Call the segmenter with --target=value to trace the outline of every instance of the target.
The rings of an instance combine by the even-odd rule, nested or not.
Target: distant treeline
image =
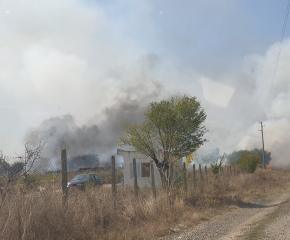
[[[67,167],[69,171],[73,171],[89,169],[96,169],[102,170],[110,168],[110,162],[100,162],[99,158],[97,154],[87,154],[81,155],[76,156],[68,157],[67,162]],[[24,170],[24,162],[20,160],[13,162],[10,161],[2,155],[0,155],[0,175],[5,176],[10,176],[10,177],[23,174]],[[49,172],[59,172],[61,168],[60,160],[54,159],[49,159],[43,158],[36,162],[33,167],[33,172],[42,172],[40,173]]]
[[[263,157],[263,150],[261,149],[255,148],[251,150],[243,150],[235,151],[229,154],[225,154],[224,158],[227,160],[223,162],[230,165],[234,165],[239,164],[240,161],[242,156],[247,155],[250,153],[253,153],[257,155],[261,158],[262,161]],[[220,149],[218,148],[214,148],[209,154],[205,155],[199,155],[199,154],[194,158],[193,163],[195,163],[207,165],[215,162],[219,159],[221,159],[223,154],[220,153]],[[270,162],[272,158],[271,157],[271,152],[265,150],[265,163],[267,166]]]

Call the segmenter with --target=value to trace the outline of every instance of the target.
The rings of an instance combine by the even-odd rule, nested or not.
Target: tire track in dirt
[[[226,213],[216,217],[208,221],[202,223],[196,227],[185,232],[168,236],[162,239],[166,240],[179,239],[183,240],[196,239],[212,239],[227,240],[242,239],[251,229],[251,225],[259,221],[277,209],[283,202],[287,201],[290,197],[290,193],[284,193],[282,194],[274,195],[267,198],[258,199],[252,203],[243,204],[237,209]]]
[[[290,222],[290,199],[288,199],[288,201],[281,203],[275,210],[260,221],[256,222],[251,228],[248,234],[246,234],[247,237],[251,236],[251,239],[262,239],[269,240],[269,239],[273,240],[277,239],[282,240],[289,240],[290,238],[290,228],[289,230]]]
[[[236,227],[224,237],[220,238],[220,240],[227,240],[240,239],[249,232],[251,231],[251,225],[255,224],[255,223],[260,221],[265,218],[269,216],[268,215],[272,213],[279,207],[281,203],[283,203],[289,199],[290,195],[289,196],[285,195],[287,196],[281,195],[283,196],[279,196],[268,204],[265,204],[265,208],[261,208],[263,209],[258,213],[249,218],[238,226]]]

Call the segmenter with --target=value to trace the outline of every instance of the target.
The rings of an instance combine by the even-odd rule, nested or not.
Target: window
[[[137,178],[144,177],[150,177],[150,163],[136,163],[137,173]],[[133,164],[134,163],[130,163],[130,178],[133,178],[134,177]]]
[[[142,175],[140,176],[145,177],[150,177],[150,163],[141,163],[141,173]]]

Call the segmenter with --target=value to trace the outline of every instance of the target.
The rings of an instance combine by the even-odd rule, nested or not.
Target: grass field
[[[230,209],[251,199],[289,190],[290,182],[290,171],[258,169],[254,174],[242,174],[230,177],[225,176],[217,178],[209,177],[208,182],[200,183],[194,188],[189,174],[187,193],[181,184],[168,190],[157,189],[157,199],[152,198],[151,188],[143,188],[139,190],[139,197],[135,198],[133,189],[127,186],[124,190],[118,187],[117,192],[116,209],[113,209],[111,189],[101,187],[93,188],[83,191],[77,189],[69,191],[68,206],[66,211],[62,208],[61,177],[57,175],[30,176],[29,184],[23,184],[19,182],[15,184],[8,184],[1,178],[0,203],[0,239],[154,239],[172,232],[176,231],[176,228],[193,226],[198,223]],[[111,172],[103,173],[102,178],[107,177],[108,184]],[[70,172],[69,179],[74,176]],[[122,175],[120,172],[120,180]]]

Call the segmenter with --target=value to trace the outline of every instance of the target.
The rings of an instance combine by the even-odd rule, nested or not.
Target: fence
[[[37,169],[31,168],[30,172],[26,172],[26,179],[24,179],[24,171],[14,172],[8,167],[0,179],[0,239],[41,239],[41,233],[45,235],[42,239],[57,239],[61,236],[66,236],[61,239],[96,239],[95,235],[103,239],[108,239],[110,235],[103,235],[113,229],[117,232],[131,225],[130,229],[137,229],[140,224],[147,220],[146,226],[155,219],[163,219],[167,221],[168,217],[186,210],[185,203],[195,207],[202,206],[213,201],[224,201],[228,190],[226,184],[222,185],[220,191],[213,191],[214,187],[219,184],[235,182],[235,186],[245,184],[245,179],[249,179],[251,184],[256,182],[254,176],[244,176],[236,166],[223,166],[217,175],[213,175],[210,166],[194,165],[189,168],[183,165],[178,178],[171,181],[172,186],[164,188],[155,186],[154,174],[150,174],[151,187],[139,188],[135,163],[134,167],[135,185],[121,187],[122,170],[117,168],[114,155],[110,160],[110,169],[106,169],[105,184],[101,187],[89,188],[85,191],[77,188],[73,189],[67,188],[67,182],[79,173],[97,173],[102,179],[103,170],[95,167],[82,169],[82,171],[72,172],[65,148],[60,154],[60,158],[50,161],[51,166],[45,161],[43,166],[49,166],[48,171],[43,168]],[[13,175],[16,179],[9,181],[9,176]],[[128,232],[124,231],[122,236],[127,236]],[[151,173],[155,170],[150,164]],[[41,166],[39,161],[35,166]],[[135,239],[139,237],[136,232]],[[89,236],[83,234],[95,234]],[[77,233],[76,229],[81,229]]]
[[[116,209],[117,205],[117,189],[116,182],[120,182],[120,171],[116,171],[115,157],[111,156],[111,166],[99,167],[94,167],[90,168],[86,167],[80,168],[78,172],[71,171],[72,165],[67,158],[66,148],[61,151],[61,158],[50,159],[49,162],[44,160],[33,162],[33,167],[31,163],[18,161],[8,165],[9,159],[0,156],[0,160],[2,160],[0,167],[0,173],[3,179],[8,182],[18,182],[18,191],[24,194],[29,191],[30,196],[40,196],[43,191],[49,191],[55,195],[62,193],[61,198],[63,208],[67,208],[69,196],[67,185],[68,181],[79,172],[97,172],[102,170],[111,171],[111,178],[105,180],[107,184],[106,188],[111,187],[112,200],[113,208]],[[222,166],[219,170],[218,174],[212,174],[211,168],[206,165],[205,166],[193,164],[191,168],[187,168],[184,163],[183,168],[178,179],[172,182],[172,184],[183,185],[186,194],[188,188],[196,189],[199,187],[203,187],[213,179],[218,177],[221,178],[231,178],[236,176],[241,173],[237,166]],[[138,197],[139,191],[137,175],[136,161],[134,158],[133,162],[134,188],[133,188],[135,197]],[[153,164],[151,164],[151,182],[152,196],[156,199],[157,193],[155,183],[154,174],[152,174],[154,170]],[[116,173],[118,177],[116,179]],[[20,181],[19,179],[24,179]]]
[[[72,166],[68,163],[66,149],[63,149],[61,153],[61,158],[56,158],[52,159],[48,162],[44,161],[33,162],[33,166],[29,166],[28,162],[24,163],[18,162],[9,165],[7,157],[4,161],[2,155],[2,165],[0,165],[0,172],[2,176],[2,181],[4,178],[8,182],[17,182],[18,189],[19,193],[31,197],[41,197],[44,191],[60,199],[62,203],[62,207],[65,211],[68,207],[68,201],[70,196],[67,185],[68,181],[79,172],[70,171]],[[179,177],[171,182],[170,186],[177,185],[182,185],[182,188],[187,197],[188,188],[197,189],[198,187],[202,188],[214,178],[231,178],[237,176],[240,172],[236,166],[224,166],[220,168],[218,174],[213,175],[211,169],[207,166],[198,165],[198,168],[194,163],[191,168],[187,168],[184,163]],[[115,157],[112,155],[110,167],[107,166],[99,168],[95,167],[91,168],[80,168],[79,171],[90,172],[90,173],[105,169],[111,171],[111,178],[106,183],[106,188],[111,188],[111,196],[113,209],[117,210],[117,202],[122,200],[121,199],[117,200],[118,196],[116,182],[120,182],[120,177],[116,178],[116,174],[121,172],[116,170]],[[137,160],[133,159],[134,186],[133,191],[136,198],[139,196],[139,189],[138,185],[136,161]],[[155,199],[157,196],[157,192],[155,184],[153,163],[151,166],[151,183],[152,195]],[[8,162],[5,166],[3,162]]]

